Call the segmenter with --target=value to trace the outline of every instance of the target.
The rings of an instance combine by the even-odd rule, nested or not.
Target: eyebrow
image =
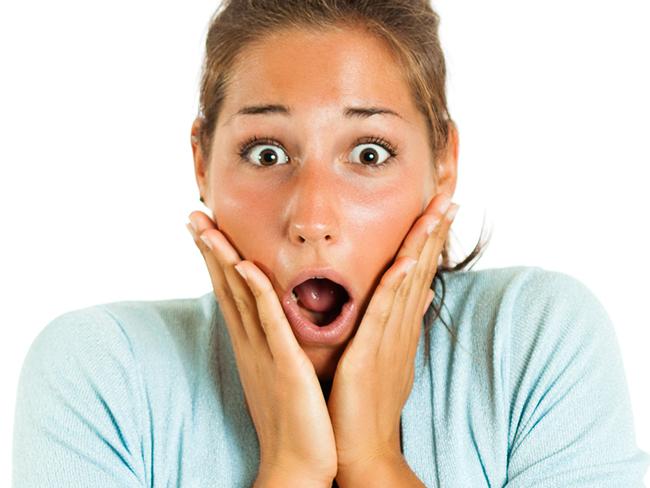
[[[240,115],[280,114],[286,116],[290,116],[291,112],[290,108],[284,105],[274,104],[259,105],[245,106],[238,110],[231,118]],[[355,117],[364,119],[379,114],[391,115],[403,118],[400,114],[390,109],[383,107],[345,107],[342,114],[349,119]]]

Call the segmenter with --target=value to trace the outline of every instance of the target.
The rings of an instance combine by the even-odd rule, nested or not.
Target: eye
[[[384,139],[380,137],[373,137],[368,139],[357,141],[357,145],[351,154],[353,161],[360,157],[360,163],[374,170],[385,167],[392,162],[393,158],[397,153],[396,149]]]
[[[269,139],[261,138],[254,136],[241,145],[238,153],[241,159],[251,164],[257,168],[261,168],[286,164],[290,160],[285,150],[275,141]]]
[[[274,166],[283,165],[289,162],[289,156],[280,143],[273,139],[264,137],[253,136],[239,146],[238,154],[241,161],[250,164],[256,169],[262,169]],[[355,141],[355,148],[351,153],[353,163],[358,157],[361,164],[373,171],[387,167],[394,159],[397,154],[397,149],[382,137],[367,137]]]
[[[379,166],[385,163],[392,155],[384,148],[375,144],[359,144],[352,152],[352,161],[359,157],[361,164],[369,166]],[[375,148],[380,147],[379,151]],[[384,156],[382,161],[382,152]]]

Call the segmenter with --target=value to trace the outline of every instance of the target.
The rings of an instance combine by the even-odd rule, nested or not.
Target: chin
[[[305,352],[311,361],[319,381],[332,381],[334,377],[337,365],[342,354],[345,349],[346,343],[343,346],[334,350],[327,348],[310,349],[303,348]]]

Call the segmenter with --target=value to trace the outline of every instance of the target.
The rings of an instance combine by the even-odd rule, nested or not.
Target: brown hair
[[[205,161],[209,161],[211,144],[219,115],[234,66],[238,57],[246,47],[275,32],[288,29],[315,29],[363,28],[387,42],[405,73],[417,108],[426,117],[433,162],[437,161],[447,148],[451,127],[456,125],[448,114],[445,88],[446,66],[438,35],[439,16],[434,12],[427,0],[224,0],[212,17],[206,41],[206,49],[200,91],[200,104],[198,116],[201,120],[198,136],[198,142]],[[489,238],[484,243],[481,237],[472,251],[464,260],[452,266],[449,254],[449,240],[446,241],[441,254],[443,262],[438,267],[431,287],[435,291],[436,280],[440,280],[442,287],[442,297],[438,305],[435,298],[425,315],[425,355],[429,359],[430,339],[429,332],[443,305],[445,294],[444,273],[460,271],[480,257]],[[453,337],[453,331],[443,322]]]

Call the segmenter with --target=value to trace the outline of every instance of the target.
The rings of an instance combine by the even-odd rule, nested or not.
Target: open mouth
[[[344,306],[350,299],[346,290],[339,284],[326,278],[310,278],[292,289],[292,298],[297,303],[299,311],[303,317],[318,326],[324,326],[329,324],[335,320],[341,312]]]

